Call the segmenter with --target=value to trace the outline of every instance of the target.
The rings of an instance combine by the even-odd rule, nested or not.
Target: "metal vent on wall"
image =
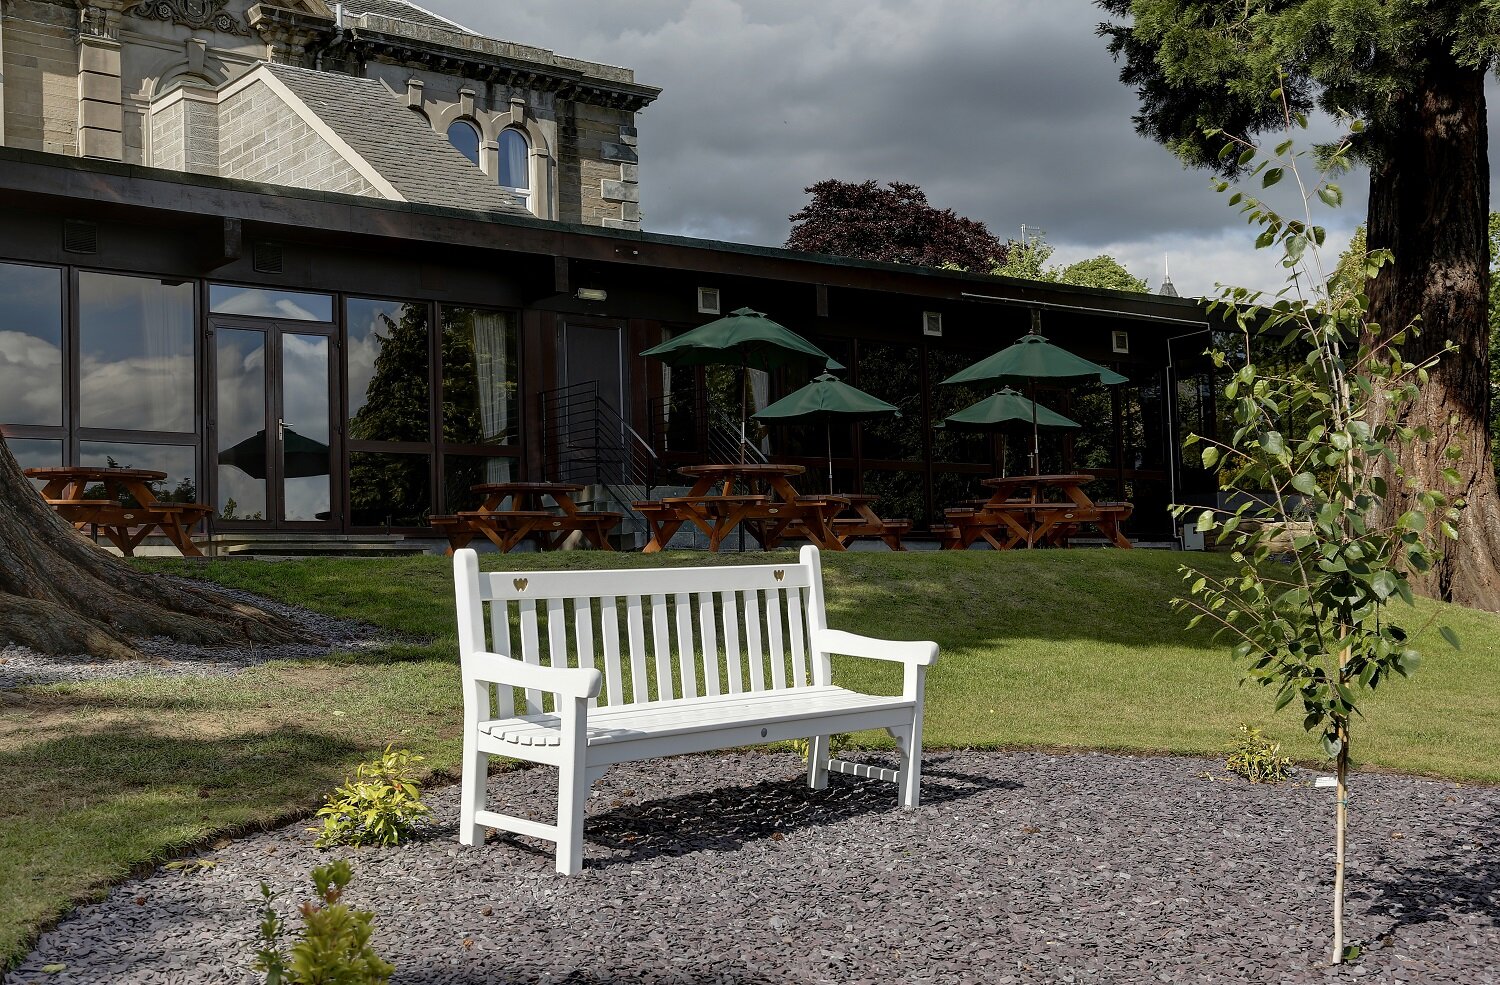
[[[96,254],[98,250],[98,233],[96,223],[79,220],[63,220],[63,248],[65,252],[80,254]]]
[[[279,244],[259,242],[254,245],[253,254],[253,267],[255,271],[265,273],[283,273],[283,250]]]
[[[922,315],[923,335],[939,337],[943,336],[943,321],[941,312],[924,311]]]
[[[718,288],[698,287],[698,312],[706,314],[720,314],[720,296]]]

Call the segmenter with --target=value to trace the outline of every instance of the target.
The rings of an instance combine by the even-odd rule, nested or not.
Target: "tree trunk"
[[[1401,347],[1406,361],[1421,361],[1452,341],[1459,351],[1442,359],[1420,397],[1403,412],[1404,423],[1431,428],[1433,441],[1399,450],[1398,470],[1420,487],[1463,498],[1458,542],[1448,542],[1436,569],[1417,584],[1424,593],[1471,607],[1500,611],[1500,510],[1489,440],[1488,210],[1490,189],[1483,71],[1458,67],[1447,52],[1434,46],[1428,53],[1428,69],[1419,85],[1395,97],[1396,124],[1380,162],[1371,168],[1368,225],[1369,249],[1389,248],[1395,258],[1369,286],[1370,317],[1387,335],[1420,318],[1421,335]],[[1387,520],[1415,506],[1400,479],[1390,482]],[[1463,477],[1458,489],[1451,488],[1438,474],[1451,463]],[[1442,452],[1451,445],[1462,450],[1461,461],[1449,463]]]
[[[0,439],[0,645],[19,644],[50,655],[81,654],[109,658],[140,657],[131,640],[160,636],[205,647],[292,643],[297,637],[270,615],[206,589],[186,588],[175,582],[139,571],[95,546],[63,520],[39,497],[4,443]]]

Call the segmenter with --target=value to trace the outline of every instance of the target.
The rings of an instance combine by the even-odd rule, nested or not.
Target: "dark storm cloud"
[[[787,237],[787,215],[805,203],[804,187],[824,178],[898,180],[920,184],[934,204],[985,221],[1000,238],[1017,237],[1022,222],[1045,229],[1063,261],[1111,252],[1156,285],[1163,251],[1173,254],[1173,280],[1185,291],[1208,293],[1219,280],[1274,288],[1281,276],[1199,171],[1185,171],[1165,149],[1133,132],[1136,97],[1118,82],[1118,69],[1093,31],[1102,14],[1089,0],[637,0],[516,0],[500,6],[483,0],[430,0],[436,10],[486,34],[635,69],[637,80],[664,88],[662,99],[640,115],[643,211],[649,229],[778,246]],[[1326,222],[1340,245],[1363,215],[1365,178],[1357,173],[1344,179],[1348,206]]]

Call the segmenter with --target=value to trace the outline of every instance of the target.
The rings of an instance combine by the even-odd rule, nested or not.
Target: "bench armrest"
[[[474,661],[474,674],[469,674],[465,669],[465,676],[482,682],[538,690],[575,698],[594,698],[600,693],[603,677],[595,668],[560,668],[528,663],[493,652],[482,651],[468,655],[467,659]]]
[[[812,647],[815,652],[840,654],[922,666],[931,666],[937,661],[938,645],[930,641],[893,641],[872,638],[840,630],[824,629],[815,631],[812,636]]]

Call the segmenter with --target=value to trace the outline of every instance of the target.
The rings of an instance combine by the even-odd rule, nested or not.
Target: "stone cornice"
[[[661,89],[627,81],[602,78],[583,71],[466,49],[431,41],[383,32],[366,27],[347,28],[343,45],[361,59],[379,58],[401,63],[416,63],[436,71],[477,81],[555,93],[558,97],[633,112],[642,110],[660,95]]]

